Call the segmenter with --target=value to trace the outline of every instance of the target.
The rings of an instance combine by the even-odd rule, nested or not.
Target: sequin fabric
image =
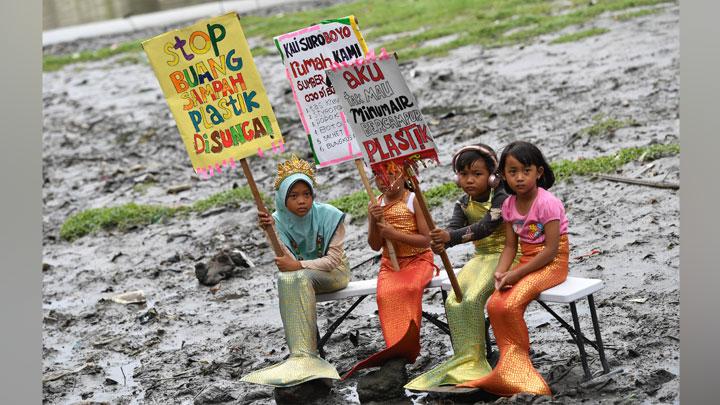
[[[451,358],[409,382],[404,388],[415,390],[428,390],[441,385],[454,385],[477,379],[489,373],[491,368],[487,361],[485,351],[485,321],[484,310],[487,299],[494,290],[494,272],[505,242],[504,229],[502,226],[487,237],[474,242],[476,249],[476,255],[466,263],[458,276],[458,281],[464,297],[462,302],[457,302],[456,295],[452,291],[445,302],[446,313],[451,333],[454,354]],[[482,204],[471,200],[464,212],[470,224],[480,221],[490,209],[490,201]]]
[[[385,222],[391,224],[397,230],[403,233],[410,234],[418,234],[418,229],[415,214],[409,210],[406,203],[408,198],[407,192],[405,192],[402,198],[383,207]],[[393,241],[397,257],[409,257],[431,250],[428,248],[416,247],[397,241]],[[383,248],[383,256],[387,257],[387,253]]]
[[[567,235],[561,235],[557,256],[546,266],[523,277],[517,284],[506,290],[494,292],[490,297],[487,308],[491,323],[500,352],[500,359],[492,372],[482,378],[458,385],[462,387],[476,387],[500,396],[511,396],[521,392],[539,395],[551,395],[551,390],[543,378],[533,366],[529,356],[529,338],[527,326],[524,319],[524,313],[528,304],[539,296],[541,292],[561,283],[567,278],[569,250]],[[520,265],[528,262],[545,248],[545,244],[529,244],[521,242],[521,252]]]
[[[405,358],[408,363],[413,363],[420,352],[419,332],[422,316],[422,297],[425,287],[433,277],[433,252],[429,250],[412,257],[398,257],[400,271],[394,271],[389,258],[383,256],[377,286],[377,296],[378,312],[381,326],[386,345],[385,349],[356,364],[342,379],[348,378],[355,372],[362,369],[381,365],[393,358]]]
[[[241,381],[278,387],[290,387],[317,378],[340,379],[335,367],[318,356],[316,326],[316,301],[315,294],[335,291],[346,287],[349,281],[350,273],[348,259],[344,256],[339,268],[329,272],[306,269],[289,272],[279,272],[278,280],[279,306],[286,339],[291,356],[285,361],[251,373],[242,378]]]

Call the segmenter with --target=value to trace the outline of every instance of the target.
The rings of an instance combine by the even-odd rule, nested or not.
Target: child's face
[[[471,197],[476,199],[481,196],[487,193],[488,189],[488,180],[490,173],[484,160],[482,159],[477,159],[469,165],[457,172],[459,186],[463,189],[463,191]]]
[[[290,212],[301,217],[307,214],[312,206],[313,200],[312,190],[310,188],[304,181],[297,181],[290,189],[287,196],[285,205]]]
[[[387,183],[383,182],[383,179],[379,176],[375,176],[375,181],[378,188],[384,195],[393,195],[402,190],[403,186],[404,177],[401,172],[388,172],[386,175]]]
[[[525,165],[523,164],[511,155],[506,158],[503,176],[510,187],[516,194],[521,195],[532,193],[537,186],[537,182],[542,175],[544,170],[542,166],[539,167],[533,164],[529,165]]]

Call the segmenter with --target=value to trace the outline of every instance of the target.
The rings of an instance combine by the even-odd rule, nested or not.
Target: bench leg
[[[490,323],[489,317],[485,317],[485,331],[486,353],[486,359],[490,359],[490,358],[492,354],[492,342],[491,342],[489,333]]]
[[[321,358],[325,359],[325,356],[326,354],[322,346],[318,345],[318,352]],[[319,343],[320,340],[320,337],[319,328],[316,323],[316,339]]]
[[[604,373],[602,374],[607,374],[610,370],[605,355],[603,342],[601,337],[600,328],[596,311],[593,295],[591,293],[588,297],[588,301],[592,320],[598,352],[603,369]]]
[[[429,313],[425,311],[422,311],[422,317],[432,323],[436,326],[443,332],[446,334],[450,335],[450,330],[448,324],[439,320],[437,316]]]
[[[587,355],[585,351],[584,342],[584,337],[581,331],[576,307],[575,302],[569,303],[573,321],[574,327],[576,334],[575,340],[579,350],[581,358],[582,365],[586,379],[591,379],[591,373],[590,373],[587,359]]]
[[[337,328],[346,318],[368,295],[363,295],[358,298],[341,316],[330,325],[328,329],[319,341],[318,344],[318,351],[324,359],[324,352],[323,348],[331,336]]]
[[[570,333],[574,341],[577,338],[576,333],[572,326],[571,326],[561,317],[550,308],[547,304],[543,302],[538,300],[537,302],[549,313]],[[590,340],[583,335],[582,336],[583,341],[591,346],[597,350],[599,349],[596,343]]]

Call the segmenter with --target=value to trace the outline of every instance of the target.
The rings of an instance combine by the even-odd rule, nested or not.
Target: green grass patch
[[[607,135],[615,132],[616,130],[627,127],[636,126],[640,124],[637,121],[631,118],[624,120],[620,120],[610,117],[606,118],[603,114],[599,114],[593,117],[594,124],[589,127],[585,128],[580,131],[580,135],[588,135],[593,137],[603,135]]]
[[[604,28],[594,28],[586,30],[577,32],[561,36],[552,41],[551,40],[551,44],[558,44],[578,41],[579,40],[590,37],[605,34],[611,30]]]
[[[238,207],[242,202],[253,201],[253,197],[250,189],[246,186],[220,192],[212,195],[204,199],[197,201],[191,205],[190,209],[195,212],[203,212],[218,207],[225,206]],[[271,203],[269,197],[261,194],[266,205]]]
[[[60,238],[71,241],[88,234],[94,233],[101,230],[116,229],[123,231],[133,227],[147,225],[156,223],[175,214],[176,209],[155,205],[140,205],[133,203],[124,204],[124,205],[108,208],[98,208],[85,210],[68,218],[62,226],[60,230]]]
[[[252,52],[253,57],[264,56],[273,55],[277,55],[276,51],[271,50],[264,46],[258,46],[251,49],[251,54]]]
[[[648,15],[655,14],[663,9],[657,8],[652,9],[645,9],[633,12],[618,15],[614,17],[615,20],[620,21],[627,21],[636,18]]]
[[[424,194],[428,208],[433,208],[442,204],[447,201],[451,201],[462,195],[463,191],[453,182],[448,182],[441,185],[431,188],[424,192]]]
[[[257,56],[276,53],[268,49],[273,48],[272,37],[311,25],[328,18],[338,18],[353,14],[358,18],[360,27],[367,40],[380,43],[381,47],[397,52],[403,60],[424,56],[432,57],[446,55],[449,51],[466,45],[477,44],[490,47],[509,45],[528,41],[540,35],[556,32],[570,26],[584,24],[606,12],[617,12],[630,8],[666,3],[674,0],[606,0],[592,4],[586,0],[574,0],[567,2],[539,0],[397,0],[390,2],[383,0],[365,0],[333,5],[328,7],[274,16],[242,16],[240,20],[246,37],[259,37],[262,44],[251,51]],[[56,70],[69,63],[102,59],[123,52],[140,51],[140,41],[133,41],[109,48],[74,55],[46,56],[42,64],[45,71]],[[457,35],[452,41],[434,46],[425,45],[430,40]]]
[[[75,54],[61,55],[49,55],[43,57],[43,71],[53,71],[58,70],[66,65],[74,63],[101,60],[119,54],[138,51],[142,51],[140,40],[127,42],[93,51],[83,51]]]
[[[365,217],[367,214],[367,207],[369,200],[367,193],[364,191],[360,191],[347,195],[328,201],[327,203],[334,206],[344,212],[350,215],[354,219]]]
[[[576,175],[587,175],[601,173],[608,173],[616,170],[626,164],[633,161],[649,161],[664,157],[678,154],[680,150],[679,144],[659,144],[643,147],[638,147],[622,149],[615,154],[588,159],[582,159],[573,161],[569,160],[564,160],[552,163],[551,166],[555,175],[558,180],[564,179]]]
[[[245,186],[220,192],[200,200],[188,206],[168,207],[157,205],[147,205],[132,203],[125,204],[120,206],[89,209],[70,216],[63,224],[60,229],[60,238],[71,241],[83,236],[102,230],[117,229],[121,231],[125,231],[131,228],[145,226],[156,223],[164,219],[193,212],[200,213],[222,206],[239,207],[242,202],[254,201],[249,187]],[[261,193],[261,197],[270,210],[273,206],[272,201],[268,196]]]

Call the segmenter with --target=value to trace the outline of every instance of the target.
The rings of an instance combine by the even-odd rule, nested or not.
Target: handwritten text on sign
[[[362,65],[354,64],[326,72],[335,88],[346,119],[359,141],[364,157],[373,169],[391,161],[401,164],[408,160],[429,159],[438,160],[433,140],[415,99],[402,76],[396,60],[390,57],[366,60]]]
[[[144,47],[176,122],[194,168],[200,174],[211,174],[227,164],[234,164],[234,160],[254,155],[270,148],[277,149],[282,147],[283,141],[277,121],[256,68],[237,15],[232,13],[215,18],[204,20],[186,28],[171,31],[143,42]]]
[[[366,46],[357,26],[354,15],[340,19],[327,20],[320,24],[276,37],[275,41],[281,55],[303,125],[308,136],[318,166],[326,166],[361,157],[361,151],[351,130],[347,134],[340,116],[341,108],[334,94],[335,89],[326,84],[324,71],[334,63],[351,62],[365,55]]]

